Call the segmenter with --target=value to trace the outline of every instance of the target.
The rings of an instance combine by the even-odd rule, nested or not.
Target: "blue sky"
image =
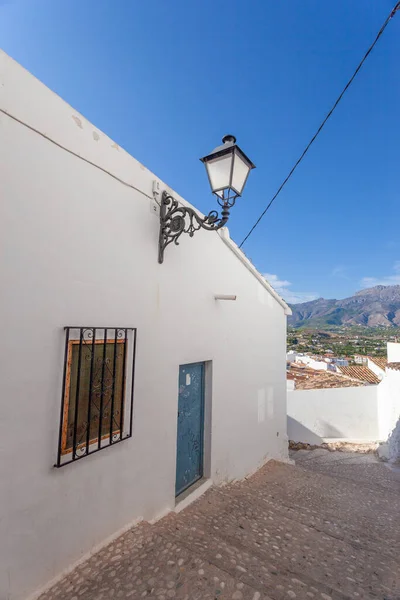
[[[204,213],[215,207],[202,164],[197,160],[217,145],[224,133],[232,133],[258,168],[251,173],[245,192],[231,213],[229,228],[232,238],[240,243],[291,168],[355,68],[393,6],[395,0],[336,0],[330,3],[319,0],[192,0],[0,0],[0,41],[4,50]],[[400,40],[400,13],[396,14],[350,89],[307,156],[243,249],[262,273],[268,273],[270,280],[290,302],[321,296],[342,298],[367,285],[400,283],[400,170],[398,164],[400,137],[400,85],[399,70]]]

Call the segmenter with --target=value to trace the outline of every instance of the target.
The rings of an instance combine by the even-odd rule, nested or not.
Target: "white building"
[[[300,354],[293,350],[291,350],[287,352],[286,357],[287,362],[291,364],[292,363],[296,361],[296,360],[299,356],[303,356],[304,355]]]
[[[298,355],[295,360],[296,363],[300,363],[308,366],[309,368],[317,370],[328,370],[329,366],[327,362],[315,359],[315,358],[305,355]]]
[[[232,242],[225,228],[219,233],[200,230],[192,238],[183,235],[178,246],[168,245],[163,265],[158,263],[159,218],[153,196],[154,179],[184,205],[188,204],[136,160],[2,52],[0,56],[1,239],[1,286],[2,290],[0,384],[1,396],[0,599],[25,600],[105,541],[141,519],[155,519],[175,509],[178,463],[190,454],[182,439],[196,451],[198,471],[186,484],[199,477],[217,484],[248,475],[269,459],[287,460],[285,347],[286,343],[286,317],[291,310]],[[178,437],[177,411],[194,388],[199,404],[189,436]],[[216,300],[220,294],[236,296],[236,301]],[[89,425],[99,421],[99,441]],[[110,406],[108,411],[94,404],[94,397]],[[76,448],[76,460],[71,463],[71,447]],[[181,410],[180,419],[187,424],[187,414]],[[133,386],[133,412],[129,401]],[[65,326],[71,328],[66,342]],[[91,398],[84,407],[81,398]]]
[[[334,358],[333,361],[335,365],[340,367],[341,366],[348,366],[348,364],[349,364],[347,359],[339,358]]]
[[[365,365],[368,363],[368,358],[367,356],[359,355],[354,355],[354,361],[356,364]]]
[[[375,384],[359,387],[342,387],[301,390],[288,385],[287,403],[289,438],[294,441],[315,444],[335,441],[358,442],[388,442],[380,448],[380,455],[394,462],[400,461],[400,344],[388,343],[388,362],[379,383],[380,372],[374,371],[377,376]],[[368,366],[375,364],[377,370],[385,361],[381,359],[369,359]],[[364,367],[350,367],[357,377],[357,370],[369,370]],[[350,376],[346,369],[346,375]]]

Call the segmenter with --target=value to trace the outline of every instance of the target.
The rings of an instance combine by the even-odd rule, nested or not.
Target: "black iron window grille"
[[[75,461],[132,437],[133,400],[136,342],[136,328],[65,327],[65,352],[58,450],[56,468]]]

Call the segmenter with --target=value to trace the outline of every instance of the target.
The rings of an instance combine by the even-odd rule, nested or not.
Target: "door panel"
[[[178,409],[177,440],[176,490],[176,495],[178,495],[203,476],[203,442],[204,420],[204,363],[194,363],[196,364],[181,365],[179,369],[179,386]]]

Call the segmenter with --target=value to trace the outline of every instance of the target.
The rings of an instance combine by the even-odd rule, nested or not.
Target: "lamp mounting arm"
[[[160,215],[159,248],[158,262],[161,264],[163,261],[165,248],[171,243],[179,245],[179,239],[182,234],[187,233],[191,238],[198,229],[205,229],[211,231],[220,229],[226,224],[229,218],[229,210],[234,204],[236,197],[219,198],[218,201],[222,208],[221,218],[216,210],[212,210],[207,216],[203,217],[199,216],[192,208],[180,205],[176,199],[171,196],[168,192],[164,191],[161,198]]]

